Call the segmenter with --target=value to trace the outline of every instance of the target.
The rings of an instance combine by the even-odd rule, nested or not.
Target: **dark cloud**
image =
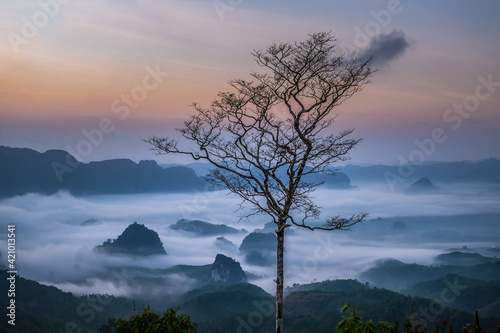
[[[411,41],[407,39],[403,31],[399,30],[393,30],[387,34],[381,34],[373,38],[366,49],[361,51],[357,56],[360,60],[366,60],[372,57],[371,64],[376,67],[382,67],[386,66],[403,55],[411,45]]]

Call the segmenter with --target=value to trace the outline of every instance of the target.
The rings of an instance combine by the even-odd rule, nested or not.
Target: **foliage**
[[[356,311],[360,310],[359,306],[350,310],[351,306],[347,302],[341,310],[341,312],[345,312],[349,310],[350,317],[346,317],[338,323],[336,327],[338,332],[343,333],[375,333],[379,331],[384,333],[393,332],[397,332],[397,325],[384,321],[380,321],[377,323],[375,323],[371,320],[363,322],[361,316],[356,314]]]
[[[152,311],[149,306],[138,314],[129,316],[128,319],[123,319],[123,317],[117,320],[115,324],[115,333],[191,333],[197,325],[191,322],[190,316],[183,314],[177,314],[177,310],[171,308],[164,312],[162,316]]]

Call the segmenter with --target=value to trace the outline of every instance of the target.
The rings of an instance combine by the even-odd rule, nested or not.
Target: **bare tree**
[[[249,203],[250,209],[242,215],[248,217],[258,214],[268,214],[276,224],[277,246],[276,309],[276,332],[283,332],[283,289],[284,283],[283,260],[285,229],[293,225],[312,230],[346,230],[366,217],[365,213],[344,217],[336,216],[327,219],[324,225],[310,224],[311,219],[318,219],[321,212],[310,196],[320,182],[309,181],[307,176],[318,173],[333,174],[332,165],[336,162],[348,160],[347,154],[361,140],[349,138],[354,129],[329,134],[329,129],[337,117],[332,110],[361,89],[373,73],[367,61],[361,62],[334,55],[336,41],[330,33],[315,33],[303,42],[293,44],[283,43],[270,45],[265,51],[256,51],[252,53],[258,65],[266,69],[265,73],[252,73],[253,81],[237,79],[228,82],[235,92],[221,92],[209,109],[194,103],[195,112],[180,131],[183,137],[195,145],[187,148],[171,138],[150,137],[147,141],[157,153],[187,154],[195,160],[207,161],[216,167],[209,175],[209,180],[215,185],[225,187],[243,199],[242,203]]]

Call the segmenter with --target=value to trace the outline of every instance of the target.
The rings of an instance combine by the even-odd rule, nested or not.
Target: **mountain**
[[[217,237],[213,244],[219,249],[226,252],[233,253],[236,251],[236,246],[230,241],[224,237],[222,236],[218,236],[220,237]]]
[[[323,182],[322,187],[341,189],[350,188],[351,186],[351,181],[346,173],[337,171],[333,174],[327,174],[329,175],[321,174],[313,174],[307,175],[303,177],[303,181],[312,183],[316,183]],[[307,167],[306,170],[307,172]]]
[[[296,284],[288,290],[284,300],[285,332],[314,332],[323,333],[335,331],[335,326],[346,315],[338,311],[347,303],[362,309],[356,312],[366,320],[378,321],[383,320],[391,322],[400,321],[400,330],[404,326],[404,321],[411,316],[414,321],[425,321],[432,332],[435,327],[442,327],[442,319],[446,318],[457,332],[464,324],[473,320],[473,313],[454,309],[440,304],[438,313],[429,315],[436,303],[434,300],[407,296],[385,289],[371,288],[355,280],[326,281],[301,285]],[[198,325],[199,330],[203,332],[248,332],[261,333],[273,331],[274,322],[274,298],[259,287],[245,283],[225,287],[209,286],[190,291],[185,296],[180,308],[184,312],[189,314]],[[489,318],[480,311],[481,323],[487,332],[496,330],[500,316],[496,313]]]
[[[181,311],[190,315],[192,320],[197,323],[199,332],[271,332],[274,324],[274,298],[259,287],[248,283],[243,283],[222,287],[218,287],[212,286],[208,288],[204,288],[190,292],[191,297],[182,303],[180,307]]]
[[[423,177],[418,180],[409,186],[409,187],[407,191],[409,193],[415,194],[420,193],[429,193],[434,192],[439,189],[432,183],[430,179],[426,177]]]
[[[487,257],[481,255],[477,253],[466,253],[458,251],[454,251],[452,252],[438,255],[435,259],[437,263],[447,265],[472,266],[476,265],[490,262],[494,262],[498,260],[497,258]]]
[[[253,233],[272,233],[274,234],[277,228],[276,224],[273,222],[269,222],[265,224],[263,228],[260,228],[254,229]],[[285,229],[285,235],[294,234],[295,230],[292,228],[289,227]]]
[[[499,279],[500,273],[500,259],[492,258],[492,261],[470,266],[445,265],[433,266],[426,266],[413,263],[409,264],[392,259],[382,260],[378,261],[375,266],[361,273],[360,278],[373,284],[378,287],[387,288],[393,290],[398,291],[421,282],[437,279],[448,274],[453,274],[485,281],[494,281]]]
[[[314,173],[303,176],[301,179],[302,182],[313,183],[318,183],[322,187],[341,189],[351,188],[351,181],[349,177],[343,172],[336,171],[332,174]],[[282,179],[288,179],[286,167],[281,167],[277,172],[278,177]],[[304,168],[304,172],[309,172],[312,168],[307,166]]]
[[[371,320],[375,321],[384,320],[392,322],[399,320],[401,329],[406,318],[411,317],[414,321],[425,320],[430,330],[441,326],[441,320],[446,319],[458,332],[464,323],[473,321],[473,312],[450,308],[461,303],[438,303],[434,300],[407,296],[385,289],[371,288],[355,280],[326,281],[302,285],[296,284],[289,288],[284,300],[286,332],[316,332],[321,333],[332,332],[334,327],[345,316],[339,311],[347,301],[353,306],[362,308],[357,313],[363,317],[363,321]],[[0,322],[0,331],[7,333],[21,332],[25,333],[72,332],[95,332],[111,318],[127,317],[133,313],[133,309],[148,306],[147,299],[137,303],[132,300],[105,295],[91,295],[78,297],[50,286],[16,276],[16,326],[12,327],[5,319]],[[208,285],[187,291],[177,304],[181,312],[190,315],[193,322],[198,323],[198,332],[247,332],[262,333],[272,331],[274,326],[274,297],[259,287],[248,283],[226,285]],[[458,283],[465,286],[457,300],[463,295],[463,302],[470,302],[469,307],[478,306],[481,325],[486,332],[494,332],[500,319],[497,302],[481,308],[484,299],[489,302],[498,295],[498,282],[489,284],[482,281],[468,280],[459,277]],[[9,290],[9,276],[6,271],[0,271],[0,289]],[[442,294],[438,286],[431,286],[436,282],[430,281],[432,294]],[[1,297],[0,304],[4,309],[9,306],[7,297]],[[154,309],[160,313],[167,309],[158,303]],[[448,276],[449,281],[454,281],[455,276]],[[163,303],[168,303],[169,299],[162,299]]]
[[[479,309],[481,313],[488,313],[487,309],[497,307],[500,302],[499,296],[500,294],[500,281],[493,281],[485,282],[477,279],[473,279],[453,274],[448,274],[435,280],[422,282],[402,290],[401,293],[406,295],[422,297],[433,299],[438,302],[443,302],[443,298],[447,299],[448,306],[470,312]]]
[[[276,251],[276,238],[275,234],[271,233],[266,233],[252,232],[244,238],[239,248],[240,251],[247,253],[251,251]]]
[[[465,277],[454,274],[449,273],[436,279],[434,279],[418,283],[409,287],[402,289],[401,293],[405,295],[422,297],[430,298],[441,297],[441,292],[449,285],[453,285],[459,286],[458,290],[461,295],[462,290],[486,283],[480,280]]]
[[[304,180],[308,182],[323,182],[323,186],[333,188],[347,188],[351,187],[350,179],[345,173],[341,172],[336,172],[332,175],[320,174],[313,174],[305,176]],[[209,174],[210,170],[216,169],[212,164],[208,163],[202,163],[198,162],[182,165],[188,167],[194,170],[198,176],[205,176]],[[165,168],[176,166],[179,166],[179,164],[162,164],[161,166]],[[281,177],[286,177],[286,173],[285,168],[278,173]],[[311,167],[306,167],[304,171],[309,171]]]
[[[363,321],[370,320],[377,322],[382,320],[392,322],[399,321],[400,330],[404,327],[405,321],[410,317],[414,324],[424,322],[430,332],[439,330],[442,325],[442,318],[446,319],[449,325],[452,325],[455,331],[460,331],[463,325],[474,320],[473,311],[463,311],[451,308],[448,304],[437,303],[433,300],[419,297],[409,297],[386,289],[370,288],[354,280],[338,281],[323,281],[320,287],[316,284],[302,286],[306,290],[292,292],[286,296],[284,306],[285,320],[288,326],[295,326],[290,332],[332,332],[336,324],[346,316],[339,311],[345,303],[349,303],[352,307],[359,307],[355,314],[362,316]],[[498,313],[488,318],[485,313],[480,312],[481,323],[486,332],[495,331],[500,319]]]
[[[9,317],[5,316],[0,322],[0,331],[6,333],[14,333],[21,332],[25,333],[76,332],[95,331],[111,317],[117,318],[131,314],[134,306],[132,300],[105,295],[91,295],[76,297],[70,293],[62,291],[52,286],[47,286],[31,280],[16,275],[15,280],[15,298],[15,310],[16,314],[15,327],[7,323]],[[3,270],[0,273],[0,286],[7,296],[10,281],[6,279],[12,275]],[[4,310],[10,305],[7,297],[0,297],[0,305]]]
[[[500,217],[500,213],[479,213],[477,214],[464,214],[444,216],[432,215],[398,216],[399,217],[382,218],[380,217],[368,220],[366,223],[355,225],[350,232],[359,240],[373,240],[375,236],[384,239],[384,237],[390,238],[397,235],[398,239],[409,244],[418,244],[436,242],[446,242],[458,244],[467,244],[473,242],[488,244],[498,244],[498,237],[496,231]],[[487,249],[477,249],[475,252],[490,256],[500,255],[500,249],[495,255],[493,250],[487,250],[492,253],[486,253]],[[429,213],[433,213],[422,211],[422,214]]]
[[[202,265],[197,266],[193,265],[178,265],[163,269],[147,269],[137,268],[137,273],[144,275],[146,273],[152,276],[163,278],[170,275],[180,276],[184,279],[189,280],[192,288],[199,288],[208,285],[226,285],[243,282],[247,281],[247,275],[242,269],[240,263],[231,258],[221,254],[218,254],[212,264]],[[160,280],[160,285],[155,287],[161,287],[162,280]]]
[[[207,175],[210,171],[210,170],[215,168],[211,163],[197,162],[193,162],[195,163],[181,164],[161,164],[160,166],[164,168],[168,168],[176,166],[182,166],[187,167],[193,170],[199,176],[203,177]]]
[[[310,291],[338,292],[353,291],[367,291],[367,286],[362,284],[356,280],[350,279],[344,280],[326,280],[321,282],[317,282],[306,284],[298,284],[296,283],[291,286],[287,287],[284,291],[285,295],[287,295],[295,292]]]
[[[171,225],[169,227],[174,230],[182,230],[190,232],[196,233],[203,236],[222,235],[229,234],[234,234],[242,232],[246,232],[244,229],[240,230],[227,226],[223,224],[211,224],[211,223],[198,220],[192,220],[182,219]]]
[[[221,254],[217,254],[214,263],[212,264],[211,275],[212,279],[216,284],[221,285],[226,285],[233,284],[242,283],[247,281],[247,277],[245,273],[242,269],[240,263],[229,257],[225,256]]]
[[[268,266],[272,265],[275,261],[276,245],[276,236],[274,233],[252,232],[245,237],[242,242],[239,248],[241,253],[245,254],[245,259],[246,263],[256,266]]]
[[[129,225],[117,239],[113,240],[109,239],[102,244],[95,247],[96,250],[100,252],[124,254],[142,256],[162,254],[163,255],[167,254],[163,246],[157,233],[141,224],[135,222]]]
[[[401,177],[407,183],[411,183],[423,177],[428,177],[440,183],[453,183],[476,182],[492,183],[498,180],[500,167],[500,160],[496,158],[490,158],[485,160],[473,162],[469,161],[443,162],[434,162],[416,166],[409,164],[394,166],[382,165],[364,166],[348,165],[339,169],[348,175],[351,181],[378,182],[386,182],[388,177]]]
[[[192,169],[184,167],[162,168],[154,161],[142,161],[136,163],[128,159],[117,159],[86,163],[79,162],[68,152],[61,150],[51,150],[41,153],[31,149],[0,146],[0,198],[35,193],[50,195],[62,190],[67,190],[73,195],[77,196],[103,194],[123,194],[177,192],[190,192],[197,188],[201,189],[206,187],[207,183],[203,178],[197,176]]]
[[[269,266],[273,265],[273,261],[271,260],[270,256],[264,256],[262,252],[254,250],[251,251],[245,254],[245,262],[249,264],[249,265],[260,266]]]

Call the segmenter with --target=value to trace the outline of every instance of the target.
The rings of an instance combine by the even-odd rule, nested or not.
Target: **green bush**
[[[388,322],[382,321],[375,323],[371,320],[364,322],[362,321],[362,317],[356,314],[356,311],[360,310],[360,308],[353,308],[349,311],[350,317],[346,317],[337,324],[337,332],[342,333],[374,333],[379,332],[379,330],[383,333],[393,332],[397,332],[397,325],[392,324]],[[341,312],[347,311],[351,306],[347,302],[341,310]]]
[[[160,317],[160,315],[152,311],[149,306],[137,315],[132,315],[125,319],[122,318],[118,319],[114,325],[116,333],[192,333],[197,324],[191,322],[190,316],[183,314],[177,314],[177,310],[170,308]]]

